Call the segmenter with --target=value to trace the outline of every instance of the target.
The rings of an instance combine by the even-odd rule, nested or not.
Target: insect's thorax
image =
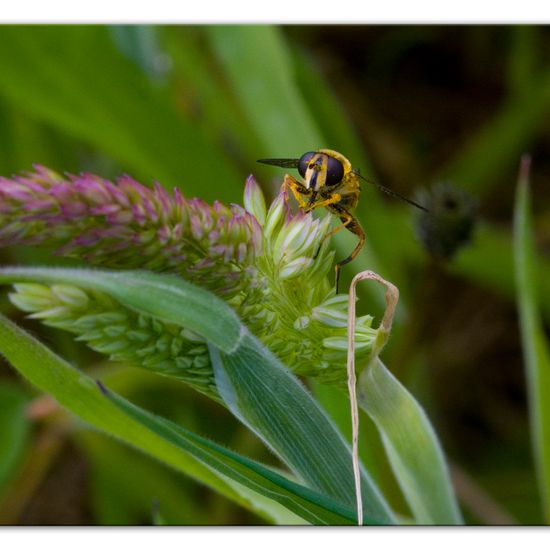
[[[342,198],[339,204],[345,208],[350,209],[354,208],[357,204],[361,190],[358,176],[353,171],[349,171],[344,176],[342,180],[338,185],[331,189],[331,193],[338,193]]]

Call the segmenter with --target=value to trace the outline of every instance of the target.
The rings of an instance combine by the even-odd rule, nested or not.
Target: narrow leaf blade
[[[291,481],[274,471],[256,462],[229,450],[209,440],[191,432],[163,418],[153,415],[134,405],[116,394],[103,390],[109,400],[126,414],[167,441],[188,452],[221,473],[250,488],[281,503],[289,509],[314,524],[354,524],[354,511],[312,490]]]
[[[128,271],[118,272],[78,269],[18,268],[2,268],[0,272],[0,282],[24,281],[72,284],[105,292],[131,309],[195,330],[211,343],[211,354],[215,373],[227,372],[232,385],[247,403],[262,391],[265,399],[255,404],[257,411],[251,411],[249,407],[241,408],[230,392],[220,393],[233,413],[256,432],[264,441],[278,452],[312,488],[346,505],[353,503],[354,491],[349,447],[325,414],[292,374],[255,338],[249,335],[230,307],[214,296],[176,277],[145,272]],[[394,522],[390,510],[368,475],[364,471],[365,517],[382,524]],[[274,416],[280,424],[274,433],[265,414]],[[276,399],[269,387],[264,384],[269,381],[285,399]],[[259,386],[255,382],[261,370],[263,378]],[[315,434],[319,436],[302,438],[302,434]],[[199,324],[197,318],[204,313],[204,318]],[[217,317],[224,318],[222,327]],[[244,376],[247,380],[239,381],[239,376]],[[300,411],[298,416],[294,416],[294,411]],[[220,366],[216,372],[216,362]]]
[[[323,138],[295,81],[291,56],[287,48],[280,30],[274,26],[261,26],[257,25],[239,26],[215,25],[206,28],[206,32],[215,53],[233,89],[249,123],[256,131],[263,152],[272,157],[290,155],[299,156],[304,152],[320,146]]]
[[[0,314],[0,351],[13,367],[36,387],[54,397],[59,404],[92,426],[116,437],[136,447],[219,492],[234,501],[248,508],[254,509],[253,505],[247,498],[243,498],[234,485],[221,478],[196,459],[176,448],[128,417],[102,396],[93,380],[68,364],[31,336]]]
[[[127,271],[121,272],[101,270],[79,269],[23,268],[9,267],[0,269],[0,283],[31,282],[56,284],[63,283],[75,285],[107,293],[126,307],[168,322],[178,324],[196,332],[221,348],[229,350],[235,348],[240,336],[240,321],[232,309],[224,302],[212,294],[174,275],[162,275],[144,271]]]
[[[461,517],[448,473],[443,453],[436,435],[424,411],[414,398],[385,367],[379,359],[362,375],[360,383],[359,405],[370,415],[379,430],[389,459],[398,481],[417,523],[451,525],[463,523]]]
[[[281,365],[279,361],[250,334],[245,334],[234,352],[224,353],[210,346],[210,353],[219,392],[231,411],[253,431],[303,479],[312,487],[352,508],[355,502],[355,492],[350,449],[348,445],[321,408],[294,376]],[[364,515],[379,524],[394,523],[391,511],[369,475],[362,471]]]
[[[520,321],[520,328],[528,390],[532,444],[546,524],[550,523],[550,399],[550,349],[543,330],[540,314],[537,293],[537,268],[536,255],[531,218],[527,160],[525,159],[517,189],[514,225],[514,246],[517,299]]]

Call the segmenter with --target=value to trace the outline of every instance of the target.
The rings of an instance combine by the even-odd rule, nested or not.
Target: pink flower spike
[[[238,205],[229,207],[219,202],[210,205],[201,199],[186,199],[177,188],[172,194],[156,182],[152,190],[126,175],[117,178],[115,183],[90,173],[60,175],[41,166],[36,166],[36,171],[11,178],[0,178],[0,240],[3,245],[46,245],[55,249],[58,255],[76,257],[94,264],[114,268],[138,268],[177,273],[219,293],[220,288],[228,288],[230,279],[235,292],[240,292],[253,281],[257,272],[254,261],[262,245],[262,231],[257,219]]]

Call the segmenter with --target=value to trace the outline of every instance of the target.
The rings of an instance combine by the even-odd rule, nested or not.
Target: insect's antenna
[[[429,212],[429,210],[423,206],[391,189],[388,188],[382,185],[367,179],[358,172],[354,170],[354,174],[356,175],[366,182],[375,186],[383,192],[391,196],[401,199],[401,200],[426,212]]]

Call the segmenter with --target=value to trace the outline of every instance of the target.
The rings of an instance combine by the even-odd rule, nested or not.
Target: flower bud
[[[244,208],[255,217],[259,224],[263,226],[266,220],[266,206],[264,196],[260,188],[253,175],[250,175],[247,179],[245,187],[244,200]]]

